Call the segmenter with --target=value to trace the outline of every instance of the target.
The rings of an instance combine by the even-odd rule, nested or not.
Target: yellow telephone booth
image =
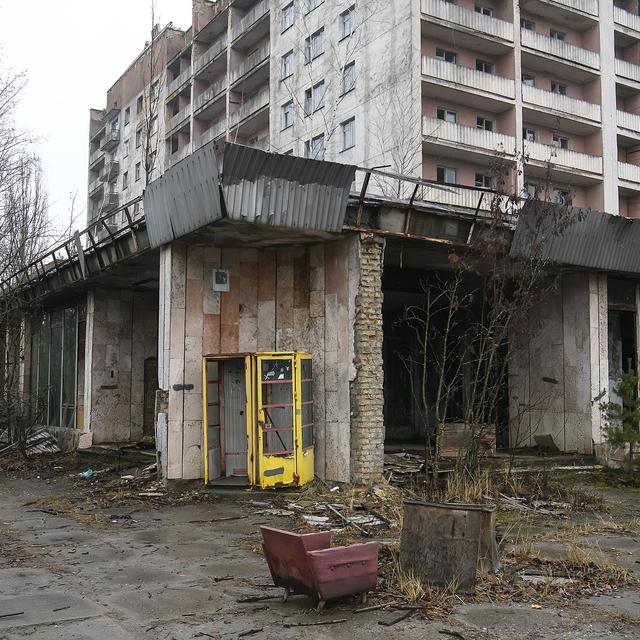
[[[263,488],[306,484],[314,478],[313,431],[312,361],[309,354],[300,352],[274,352],[205,356],[203,363],[203,403],[204,417],[205,483],[217,485],[249,485]]]

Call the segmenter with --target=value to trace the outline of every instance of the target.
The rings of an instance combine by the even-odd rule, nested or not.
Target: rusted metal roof
[[[209,143],[172,167],[147,187],[144,197],[144,206],[151,246],[157,247],[225,218],[232,221],[299,230],[331,232],[340,233],[344,223],[350,189],[355,177],[354,166],[269,153],[240,145],[225,144],[221,173],[213,142]]]
[[[540,247],[543,258],[555,263],[583,267],[597,270],[636,274],[640,273],[640,221],[587,209],[575,209],[570,212],[572,220],[562,233],[546,233]],[[511,257],[522,257],[531,255],[534,234],[540,228],[534,220],[535,212],[526,210],[519,217],[510,251]]]

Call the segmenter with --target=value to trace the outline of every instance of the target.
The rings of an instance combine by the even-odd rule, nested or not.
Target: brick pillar
[[[374,482],[380,478],[383,471],[384,451],[383,386],[383,361],[382,276],[384,240],[372,234],[361,234],[359,250],[360,267],[354,328],[355,358],[356,377],[351,384],[351,474],[353,482],[366,484]]]

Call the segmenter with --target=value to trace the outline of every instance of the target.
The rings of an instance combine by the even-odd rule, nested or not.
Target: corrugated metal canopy
[[[305,231],[341,232],[344,222],[350,189],[355,177],[355,166],[346,165],[265,152],[240,145],[226,144],[224,148],[223,170],[220,174],[214,143],[209,143],[172,167],[147,187],[143,198],[151,247],[157,247],[226,218],[232,221]]]
[[[535,210],[532,208],[521,213],[516,228],[510,251],[511,257],[521,257],[530,256],[534,248],[536,234],[541,234],[544,238],[539,245],[543,258],[558,264],[572,265],[598,270],[634,274],[640,273],[640,221],[586,209],[571,209],[569,223],[562,232],[553,232],[550,222],[543,228]]]

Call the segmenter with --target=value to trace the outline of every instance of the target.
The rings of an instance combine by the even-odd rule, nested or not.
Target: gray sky
[[[142,49],[150,33],[150,0],[65,0],[54,2],[50,0],[0,0],[0,65],[27,72],[28,82],[18,110],[18,125],[29,130],[39,138],[37,148],[42,160],[51,202],[51,212],[56,224],[62,227],[68,223],[71,194],[77,192],[76,211],[83,214],[76,224],[80,229],[85,226],[86,203],[89,108],[104,108],[107,90]],[[156,0],[157,21],[163,26],[170,21],[178,28],[187,28],[191,20],[191,0]]]

